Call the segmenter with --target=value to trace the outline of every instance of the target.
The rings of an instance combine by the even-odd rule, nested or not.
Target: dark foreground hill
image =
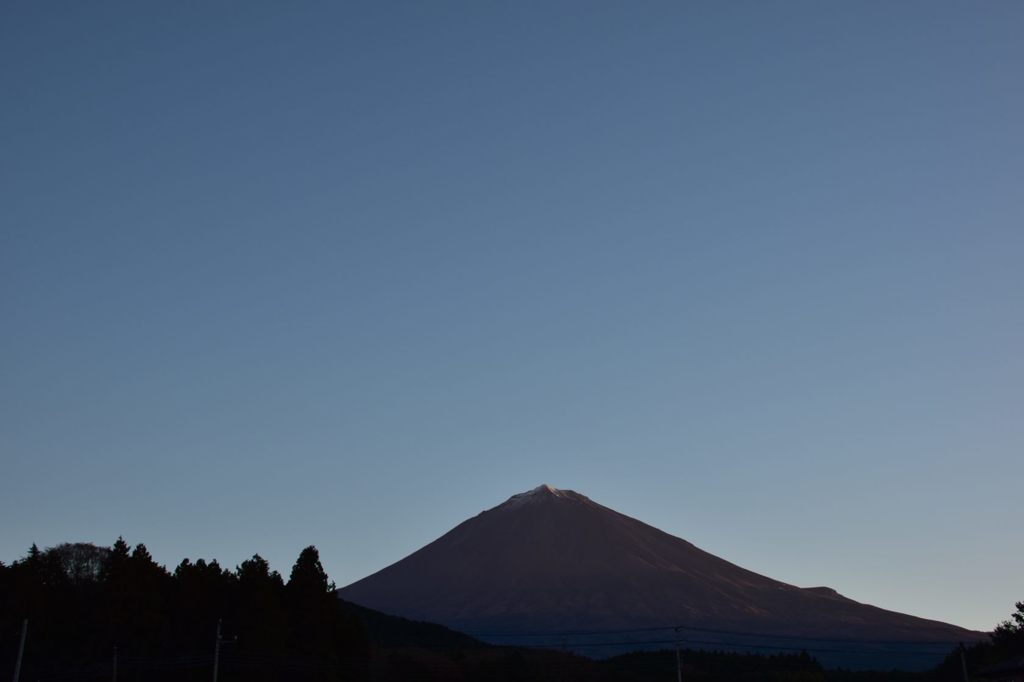
[[[837,655],[862,647],[888,654],[902,650],[935,651],[935,657],[911,658],[903,662],[910,667],[928,667],[954,643],[979,639],[982,635],[953,625],[886,610],[854,601],[827,587],[801,588],[760,575],[705,552],[690,543],[603,506],[578,493],[541,486],[467,520],[437,540],[391,566],[338,591],[342,598],[391,614],[439,623],[495,641],[560,644],[592,653],[611,653],[596,635],[553,636],[543,641],[545,633],[605,632],[617,640],[640,641],[652,638],[629,631],[686,626],[685,640],[711,646],[749,648],[761,644],[798,650],[804,647],[835,650]],[[756,637],[729,633],[754,633]]]

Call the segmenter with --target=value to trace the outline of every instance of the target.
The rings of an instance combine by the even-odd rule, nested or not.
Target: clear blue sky
[[[0,560],[20,558],[31,543],[144,541],[162,563],[203,556],[232,566],[257,551],[285,574],[303,545],[317,543],[332,578],[345,584],[404,556],[465,518],[543,482],[578,491],[759,572],[800,585],[830,585],[859,601],[988,629],[1024,597],[1022,485],[1024,466],[1024,7],[1020,2],[928,2],[139,3],[9,2],[0,7]]]

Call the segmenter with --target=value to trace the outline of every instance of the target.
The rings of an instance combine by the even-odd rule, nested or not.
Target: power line
[[[684,630],[714,634],[798,641],[814,641],[857,644],[943,646],[955,646],[956,642],[948,640],[876,640],[835,637],[823,637],[776,634],[761,632],[738,631],[697,627],[698,626],[676,625],[636,628],[593,630],[521,631],[493,632],[466,632],[466,634],[476,637],[506,637],[510,638],[531,637],[590,636],[612,634],[633,634],[679,630]]]
[[[893,654],[900,655],[931,656],[939,656],[947,652],[898,650],[894,651],[866,650],[796,647],[786,647],[762,643],[752,644],[742,644],[708,640],[680,639],[679,643],[711,645],[723,647],[735,647],[765,650],[824,653],[836,653],[866,655]],[[574,643],[568,648],[590,648],[635,645],[666,645],[675,644],[676,640],[672,639],[659,639],[657,640],[624,640],[605,642]],[[558,649],[562,645],[548,644],[528,645],[528,648]]]

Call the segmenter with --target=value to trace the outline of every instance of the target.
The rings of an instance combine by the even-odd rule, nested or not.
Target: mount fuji
[[[743,642],[771,643],[780,647],[790,639],[807,642],[838,641],[931,645],[948,652],[947,644],[978,639],[982,634],[948,624],[891,611],[852,600],[827,587],[802,588],[763,576],[705,552],[691,543],[601,505],[576,492],[542,485],[481,513],[398,562],[339,590],[341,598],[390,614],[435,622],[490,639],[531,633],[608,632],[681,627],[710,644],[745,646]]]

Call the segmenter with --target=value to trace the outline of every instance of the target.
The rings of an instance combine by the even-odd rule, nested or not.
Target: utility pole
[[[218,619],[216,631],[215,650],[213,673],[213,682],[218,682],[220,649],[222,644],[231,644],[237,642],[237,636],[230,640],[226,640],[222,638],[222,619]]]
[[[682,682],[681,658],[679,633],[680,627],[674,627],[675,639],[675,650],[676,662],[677,682]]]
[[[26,617],[23,621],[21,632],[20,640],[15,669],[13,678],[13,682],[19,682],[25,644],[27,636],[28,620]]]
[[[962,667],[963,681],[965,682],[969,682],[965,657],[965,648],[962,642],[959,648]]]
[[[117,682],[118,666],[118,649],[116,645],[113,648],[112,676],[112,682]]]
[[[213,682],[218,682],[219,664],[219,657],[221,642],[221,634],[222,620],[218,619],[216,631],[215,650],[213,673]]]

